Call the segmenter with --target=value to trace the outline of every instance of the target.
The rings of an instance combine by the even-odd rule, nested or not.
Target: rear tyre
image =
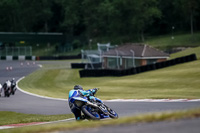
[[[100,120],[100,116],[97,112],[93,111],[93,109],[92,108],[85,105],[83,106],[82,107],[82,111],[86,117],[87,118],[93,120]]]
[[[9,97],[10,96],[9,92],[5,92],[5,97]]]
[[[13,96],[15,94],[15,90],[14,89],[11,93]]]

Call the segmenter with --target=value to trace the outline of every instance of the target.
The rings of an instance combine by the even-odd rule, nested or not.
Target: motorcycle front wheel
[[[94,110],[90,107],[85,105],[83,106],[82,107],[82,111],[86,117],[87,118],[91,120],[100,120],[100,116],[97,112],[93,111]]]
[[[109,116],[113,119],[117,119],[118,118],[118,114],[113,110],[110,108],[106,106],[109,113]]]

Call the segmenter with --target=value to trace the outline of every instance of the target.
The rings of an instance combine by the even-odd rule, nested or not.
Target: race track
[[[4,97],[0,97],[0,111],[11,111],[30,114],[43,114],[47,115],[54,114],[67,114],[71,113],[67,101],[61,100],[55,100],[37,97],[26,94],[18,90],[15,95],[8,98]],[[124,102],[117,101],[113,102],[104,102],[118,113],[120,117],[124,116],[133,115],[150,112],[156,112],[172,110],[177,110],[188,109],[198,107],[200,107],[200,102]],[[30,62],[24,61],[26,62],[14,61],[0,61],[0,83],[4,83],[6,80],[10,79],[15,78],[16,80],[31,73],[39,68],[38,64],[45,63],[43,62],[36,62],[28,61]],[[12,70],[7,70],[7,67],[12,67]],[[66,95],[66,100],[67,98],[67,93]],[[54,63],[53,60],[52,63]],[[47,62],[50,63],[52,62]]]
[[[200,127],[200,118],[196,118],[198,119],[191,119],[172,121],[167,121],[148,123],[131,124],[123,125],[111,126],[107,126],[95,128],[77,129],[73,130],[75,131],[70,131],[70,133],[109,133],[199,133]],[[68,131],[61,131],[58,133],[68,133]]]

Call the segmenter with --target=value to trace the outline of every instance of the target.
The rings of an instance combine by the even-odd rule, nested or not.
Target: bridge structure
[[[8,59],[6,58],[12,59],[13,57],[15,58],[19,58],[15,56],[32,56],[32,46],[34,45],[45,44],[54,44],[56,43],[63,48],[60,49],[65,49],[62,47],[68,48],[72,47],[71,44],[73,38],[63,33],[53,33],[35,32],[0,32],[0,59]],[[30,44],[34,44],[31,46],[28,44]],[[20,44],[16,46],[15,44]]]
[[[0,42],[3,43],[17,43],[15,42],[24,43],[28,42],[35,43],[55,43],[59,42],[60,43],[64,43],[66,40],[66,35],[62,33],[44,33],[40,32],[42,33],[35,32],[37,33],[29,32],[31,33],[21,32],[0,32]]]

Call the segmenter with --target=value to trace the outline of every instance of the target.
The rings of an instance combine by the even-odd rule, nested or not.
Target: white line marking
[[[44,122],[45,123],[34,124],[37,125],[48,124],[60,122],[65,122],[73,120],[75,120],[75,118],[70,118],[68,119],[60,120],[56,121]]]
[[[102,100],[105,102],[200,102],[200,99],[113,99],[111,100]],[[45,96],[39,95],[25,91],[18,87],[18,82],[19,82],[24,78],[26,77],[24,77],[20,78],[17,82],[17,86],[18,90],[19,90],[24,93],[32,96],[43,98],[53,100],[68,101],[67,99],[55,98]]]
[[[18,82],[19,82],[26,77],[24,77],[20,78],[16,83],[17,83],[17,89],[22,92],[29,95],[37,97],[42,98],[53,100],[67,101],[69,101],[67,99],[55,98],[45,96],[39,95],[25,91],[20,88],[19,89]]]
[[[40,64],[37,65],[41,68],[44,67]]]
[[[75,120],[75,118],[71,118],[62,120],[55,121],[45,122],[37,123],[33,124],[35,123],[31,124],[27,123],[29,125],[24,124],[26,125],[22,125],[10,126],[0,126],[0,130],[3,129],[15,128],[20,127],[32,126],[36,125],[40,125],[49,124],[61,122],[65,122],[73,120]]]
[[[115,99],[111,100],[104,100],[104,102],[199,102],[200,100],[200,99]]]
[[[0,126],[0,130],[3,129],[14,128],[13,126]]]
[[[114,99],[110,100],[102,100],[105,102],[199,102],[200,100],[200,99]],[[19,89],[18,82],[20,81],[24,78],[26,77],[23,77],[21,78],[17,81],[17,86],[18,90],[26,94],[37,97],[53,100],[68,101],[67,99],[55,98],[43,96],[35,94],[25,91],[20,88]],[[75,118],[70,118],[68,119],[61,120],[55,121],[45,122],[37,124],[27,125],[23,125],[26,126],[38,125],[47,124],[61,122],[69,121],[71,120],[75,120]],[[24,127],[22,126],[0,126],[0,130],[3,129],[13,128],[20,127]]]

